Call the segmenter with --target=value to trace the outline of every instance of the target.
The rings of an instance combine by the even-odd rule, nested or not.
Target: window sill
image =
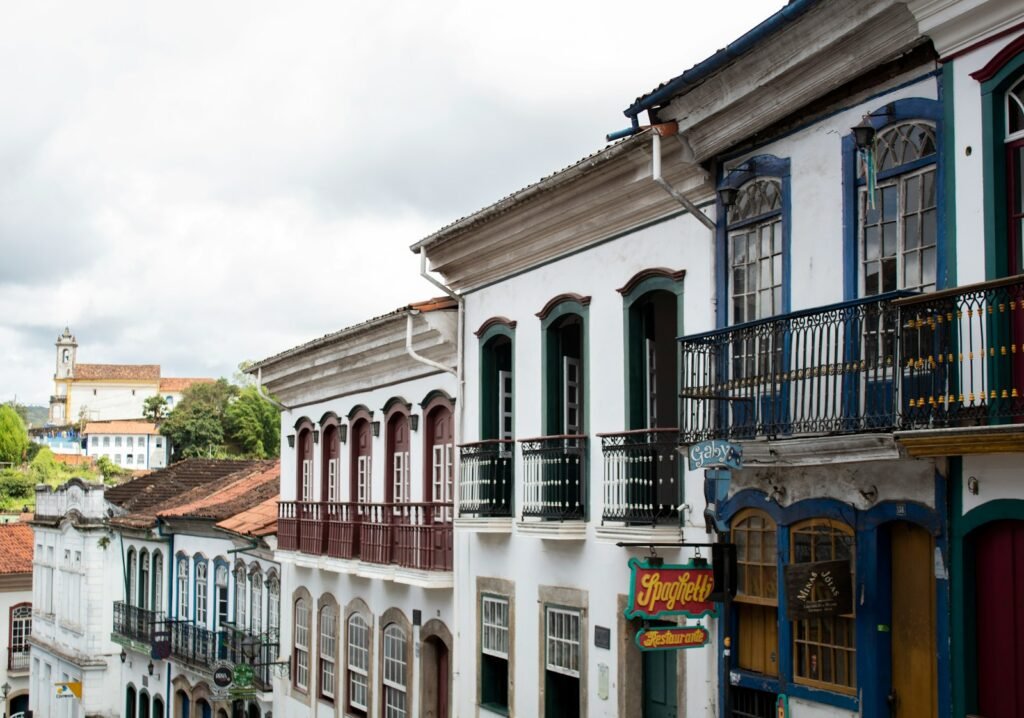
[[[616,543],[621,541],[632,542],[641,541],[664,542],[678,542],[681,528],[678,522],[653,526],[649,525],[639,526],[614,525],[606,524],[595,527],[595,538],[601,543]]]
[[[496,704],[484,703],[478,704],[479,709],[493,715],[508,716],[510,715],[508,707]]]
[[[523,520],[516,522],[516,534],[551,540],[586,540],[587,524],[583,519],[569,521]]]
[[[471,533],[511,534],[512,530],[513,519],[510,517],[484,517],[466,516],[455,519],[454,526],[456,530]]]

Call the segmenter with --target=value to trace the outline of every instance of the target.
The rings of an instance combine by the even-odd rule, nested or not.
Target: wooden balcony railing
[[[279,502],[279,536],[284,522],[288,523],[288,543],[278,542],[282,549],[343,559],[356,559],[377,564],[396,564],[408,568],[433,571],[451,571],[452,565],[453,539],[452,535],[453,505],[449,503],[419,503],[403,502],[387,503]]]
[[[681,339],[683,360],[681,441],[685,444],[716,438],[737,440],[767,437],[883,431],[996,423],[1024,419],[1024,274],[1014,277],[927,294],[899,292],[782,315]]]
[[[279,505],[278,536],[278,547],[283,550],[295,551],[299,549],[298,538],[299,534],[298,517],[298,510],[299,502],[287,502],[281,501]]]
[[[580,520],[585,517],[586,495],[586,455],[587,437],[583,435],[559,435],[520,440],[523,460],[523,499],[522,516],[552,520]]]
[[[486,440],[478,442],[460,445],[459,514],[482,517],[512,517],[512,492],[514,476],[515,441],[511,440]]]
[[[130,605],[123,601],[115,601],[113,605],[114,621],[113,631],[117,634],[145,644],[152,643],[154,631],[158,630],[157,626],[166,620],[163,613],[150,610]]]
[[[660,522],[677,520],[681,493],[680,463],[677,459],[678,427],[644,429],[615,433],[600,434],[604,462],[603,483],[604,506],[602,516],[603,521],[623,522],[629,524],[655,524]]]

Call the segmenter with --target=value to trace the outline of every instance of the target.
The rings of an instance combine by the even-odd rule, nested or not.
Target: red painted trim
[[[642,282],[650,278],[657,277],[661,277],[669,279],[673,281],[680,281],[685,277],[686,269],[676,271],[661,267],[658,268],[650,268],[642,270],[629,279],[624,286],[616,290],[619,293],[624,296],[629,294]]]
[[[571,301],[577,302],[585,307],[590,305],[591,300],[591,296],[584,296],[574,293],[563,293],[554,297],[547,302],[541,311],[535,315],[542,320],[548,316],[555,307],[564,302]]]
[[[340,418],[333,412],[328,410],[321,418],[319,422],[321,429],[324,429],[330,425],[340,426]]]
[[[394,494],[394,455],[401,450],[407,452],[411,455],[411,429],[409,419],[409,405],[402,402],[389,402],[392,406],[385,416],[384,424],[385,436],[385,502],[390,503],[396,501]],[[399,427],[404,421],[404,441],[400,442],[396,437]],[[410,497],[406,496],[404,500],[408,501]]]
[[[516,330],[517,322],[502,316],[495,316],[485,321],[474,333],[475,336],[479,338],[492,327],[498,325],[506,326],[512,330]]]
[[[312,430],[314,427],[312,420],[305,416],[301,416],[295,423],[294,428],[297,432],[303,429],[307,429]]]
[[[994,56],[983,68],[971,73],[971,77],[979,82],[986,82],[991,79],[1012,59],[1024,51],[1024,35],[1021,35],[1007,45]],[[1020,23],[1013,28],[1008,29],[996,37],[1024,28],[1024,23]],[[986,44],[996,38],[985,41]]]
[[[360,415],[365,415],[366,420],[372,420],[373,416],[373,412],[368,409],[365,405],[359,404],[352,407],[347,416],[350,424],[354,423]]]

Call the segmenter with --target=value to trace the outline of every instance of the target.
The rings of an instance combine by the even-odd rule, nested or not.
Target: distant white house
[[[144,470],[164,468],[168,464],[169,454],[169,441],[160,434],[155,423],[141,420],[90,421],[82,431],[86,455],[97,458],[105,457],[121,468],[136,470]]]

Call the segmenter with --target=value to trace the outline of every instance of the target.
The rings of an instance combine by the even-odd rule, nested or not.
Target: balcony
[[[284,550],[297,551],[303,554],[351,560],[418,571],[451,571],[453,543],[452,531],[453,507],[451,503],[374,503],[279,502],[279,547]]]
[[[171,653],[174,659],[210,673],[215,662],[221,660],[222,644],[223,640],[220,632],[215,632],[201,625],[195,624],[190,621],[178,620],[170,620],[162,624],[165,630],[169,631],[171,642]]]
[[[219,636],[220,640],[218,654],[221,660],[226,660],[236,665],[243,664],[253,667],[253,687],[260,691],[272,691],[272,670],[277,663],[280,651],[279,639],[276,634],[264,633],[257,635],[237,627],[230,623],[226,623]]]
[[[620,522],[627,525],[653,525],[678,522],[678,506],[681,494],[680,487],[681,482],[677,450],[678,427],[642,429],[617,433],[600,434],[604,466],[603,481],[604,508],[601,522]]]
[[[586,459],[587,437],[583,435],[557,435],[520,440],[523,460],[523,498],[521,531],[526,523],[526,519],[538,519],[545,522],[582,522],[585,517],[586,497]]]
[[[22,650],[15,650],[11,647],[8,648],[8,672],[28,672],[30,667],[30,651],[28,646],[24,645]]]
[[[512,495],[514,476],[514,440],[487,440],[478,442],[460,445],[459,514],[463,517],[467,516],[481,519],[492,518],[510,518],[512,514]]]
[[[153,640],[153,634],[165,620],[164,613],[153,611],[130,605],[123,601],[115,601],[113,606],[114,620],[113,630],[115,634],[143,644],[151,644]]]
[[[902,443],[920,443],[920,455],[966,453],[998,446],[1024,416],[1024,275],[928,294],[893,293],[774,317],[681,339],[683,360],[681,440],[686,445],[713,438],[735,441],[811,436],[898,432]],[[962,443],[955,451],[949,439],[961,429],[986,427],[987,442]],[[927,435],[931,450],[920,442]]]

